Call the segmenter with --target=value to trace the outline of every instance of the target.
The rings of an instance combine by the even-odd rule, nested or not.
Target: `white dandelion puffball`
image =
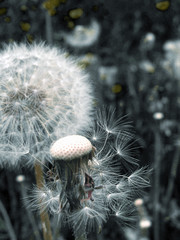
[[[23,156],[23,162],[33,162],[37,159],[41,161],[45,160],[49,158],[49,148],[51,143],[57,139],[71,134],[78,134],[89,126],[91,122],[92,108],[92,89],[89,77],[76,64],[76,59],[67,56],[67,54],[55,47],[50,47],[42,43],[28,46],[24,44],[14,44],[6,46],[0,53],[0,137],[0,163],[8,165],[16,165]]]
[[[73,136],[68,136],[61,138],[55,142],[52,146],[50,150],[51,155],[54,159],[67,160],[71,160],[85,155],[91,152],[92,150],[92,145],[90,141],[86,138],[82,136],[78,135],[71,135]]]
[[[96,20],[92,20],[90,24],[91,25],[86,26],[80,25],[75,26],[74,30],[70,33],[63,33],[63,35],[65,42],[69,45],[73,47],[83,48],[91,46],[97,41],[100,35],[101,30],[100,25]]]

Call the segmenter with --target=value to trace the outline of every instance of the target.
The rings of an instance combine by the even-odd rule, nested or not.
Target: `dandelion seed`
[[[149,187],[150,184],[148,176],[150,174],[150,170],[149,170],[145,168],[141,168],[137,170],[136,170],[128,177],[128,181],[129,185],[135,188],[139,188],[137,189]]]
[[[116,189],[120,191],[122,191],[126,189],[127,185],[128,184],[124,181],[126,180],[122,180],[116,185]]]
[[[134,222],[136,220],[136,216],[134,214],[134,210],[130,204],[128,203],[123,202],[123,204],[121,204],[120,208],[116,211],[115,215],[117,216],[121,223],[125,224],[126,225],[131,222]]]
[[[118,134],[120,135],[116,138],[115,147],[114,149],[116,153],[120,158],[122,162],[126,167],[126,164],[128,169],[131,166],[129,165],[134,165],[138,166],[138,159],[136,157],[139,146],[136,146],[136,140],[134,140],[130,137],[123,134]]]
[[[75,231],[77,232],[84,228],[84,226],[87,226],[87,232],[90,228],[90,230],[95,230],[101,226],[102,226],[102,224],[106,219],[106,217],[101,212],[97,211],[96,210],[86,206],[80,210],[76,212],[73,212],[72,216],[71,214],[70,217],[70,221],[72,221],[73,222]]]
[[[127,133],[130,134],[132,129],[132,126],[131,126],[129,121],[127,121],[126,116],[122,117],[115,118],[115,109],[111,108],[108,109],[104,108],[102,110],[97,112],[97,124],[103,129],[108,133],[106,134],[113,134],[115,135],[119,133],[119,132],[126,131],[127,129]]]

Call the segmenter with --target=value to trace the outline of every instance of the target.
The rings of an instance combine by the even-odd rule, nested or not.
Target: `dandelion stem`
[[[155,161],[154,165],[155,170],[154,183],[154,203],[153,201],[154,208],[153,206],[154,212],[153,211],[154,219],[154,240],[159,240],[159,227],[160,229],[159,222],[159,210],[158,208],[159,204],[160,186],[160,172],[161,154],[161,150],[162,146],[161,141],[161,137],[159,132],[158,129],[156,129],[155,134]]]
[[[51,231],[50,222],[48,214],[44,209],[40,209],[40,217],[42,225],[43,232],[43,236],[44,240],[52,240],[52,235]],[[39,163],[35,163],[35,174],[37,186],[40,189],[42,189],[44,185],[44,181],[42,168],[40,164]]]
[[[175,154],[171,168],[169,181],[168,183],[167,190],[165,195],[164,208],[166,210],[168,210],[168,203],[170,202],[170,198],[171,198],[174,186],[174,182],[176,175],[178,167],[180,155],[180,147],[178,146],[176,150]]]
[[[48,43],[51,44],[53,43],[52,32],[52,20],[50,15],[47,10],[46,12],[45,10],[45,15],[46,29],[46,38]]]

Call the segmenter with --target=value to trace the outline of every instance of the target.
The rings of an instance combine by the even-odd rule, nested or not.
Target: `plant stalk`
[[[44,240],[52,240],[52,234],[51,229],[50,222],[48,214],[44,209],[40,209],[40,217],[42,225],[43,235]],[[39,163],[35,163],[34,168],[35,166],[35,174],[37,186],[40,189],[42,189],[44,185],[44,180],[42,168],[40,164]]]
[[[167,211],[169,206],[168,205],[170,201],[173,191],[174,186],[174,182],[177,172],[180,156],[180,147],[178,146],[175,152],[175,154],[172,164],[170,172],[170,175],[169,180],[165,197],[164,205],[165,211]]]
[[[17,240],[14,230],[9,217],[7,212],[2,202],[1,201],[0,199],[0,212],[2,213],[6,226],[9,236],[11,240]]]
[[[154,182],[154,198],[153,207],[154,213],[153,211],[154,223],[154,231],[153,236],[154,234],[154,240],[159,240],[159,231],[160,227],[159,216],[159,206],[160,188],[160,172],[161,154],[161,147],[162,149],[161,138],[160,133],[158,129],[156,129],[155,134],[155,152],[154,161],[155,159],[154,167],[155,171]]]

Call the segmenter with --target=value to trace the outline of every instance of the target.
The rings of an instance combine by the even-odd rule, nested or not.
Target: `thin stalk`
[[[17,198],[14,186],[14,178],[13,173],[9,172],[7,172],[7,178],[8,190],[9,196],[11,200],[9,204],[10,206],[11,219],[15,220],[14,221],[13,226],[13,230],[14,228],[15,232],[18,232],[19,228],[19,221],[16,221],[17,217],[17,207],[18,209],[17,202]]]
[[[176,176],[178,164],[179,164],[180,154],[180,146],[178,146],[176,150],[175,154],[171,168],[170,172],[170,176],[167,189],[165,196],[164,207],[165,211],[168,210],[168,203],[170,202],[170,198],[171,198],[174,186],[174,180]]]
[[[9,236],[11,240],[17,240],[14,230],[9,217],[5,208],[2,202],[1,201],[0,199],[0,210],[3,216],[6,226]]]
[[[53,39],[52,35],[53,37],[52,24],[52,19],[50,15],[46,9],[45,11],[45,15],[46,29],[46,39],[49,44],[52,44],[53,43]]]
[[[160,172],[161,154],[161,138],[160,134],[159,129],[155,129],[155,154],[154,158],[155,162],[154,165],[154,173],[155,171],[154,180],[154,185],[153,208],[154,226],[154,230],[153,234],[154,236],[154,240],[159,240],[159,229],[160,225],[159,216],[159,206],[160,188]]]
[[[49,217],[47,213],[44,209],[40,209],[40,217],[42,225],[43,232],[43,236],[44,240],[52,240],[52,236],[50,224]],[[42,168],[40,164],[36,162],[35,165],[35,174],[37,186],[40,189],[42,189],[44,185],[44,180]]]

